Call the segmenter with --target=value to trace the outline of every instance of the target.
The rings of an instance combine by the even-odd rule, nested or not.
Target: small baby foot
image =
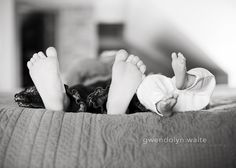
[[[55,48],[51,47],[49,47],[46,52],[47,56],[48,57],[45,56],[43,52],[35,53],[31,59],[31,60],[27,62],[27,64],[29,71],[31,77],[43,101],[44,105],[46,109],[55,110],[64,110],[65,108],[65,101],[69,101],[66,98],[65,93],[65,89],[60,76],[59,65],[57,55]]]
[[[121,50],[117,52],[115,60],[113,65],[112,72],[112,80],[109,91],[108,95],[107,108],[108,114],[125,114],[125,113],[132,98],[136,92],[137,89],[145,75],[144,74],[146,67],[143,63],[139,58],[139,57],[132,55],[128,56],[128,54],[125,50]]]
[[[162,100],[156,104],[156,107],[158,111],[162,114],[163,114],[163,116],[167,117],[171,115],[172,115],[173,112],[172,109],[176,103],[177,101],[177,97],[179,97],[175,94],[171,94],[167,96]]]
[[[178,89],[184,89],[186,81],[187,75],[186,60],[182,53],[178,53],[178,57],[176,53],[172,53],[172,67],[175,75],[176,87]]]

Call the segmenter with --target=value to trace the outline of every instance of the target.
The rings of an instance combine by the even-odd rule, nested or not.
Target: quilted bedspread
[[[113,116],[101,114],[59,112],[42,109],[34,109],[20,108],[13,104],[0,103],[0,167],[13,168],[17,167],[21,168],[30,167],[54,167],[58,168],[63,167],[77,167],[81,168],[86,167],[92,168],[101,167],[113,168],[117,167],[121,168],[126,167],[149,168],[186,168],[231,168],[236,167],[236,99],[230,98],[231,99],[219,100],[215,99],[210,109],[199,111],[182,113],[178,113],[169,118],[163,118],[150,112],[127,115],[119,115]]]

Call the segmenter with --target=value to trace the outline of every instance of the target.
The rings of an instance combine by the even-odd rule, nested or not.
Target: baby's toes
[[[178,59],[181,63],[185,63],[186,59],[182,53],[178,53]]]

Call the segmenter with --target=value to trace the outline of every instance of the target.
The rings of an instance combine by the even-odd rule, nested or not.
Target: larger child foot
[[[31,59],[27,64],[29,71],[31,77],[43,101],[45,108],[51,110],[64,110],[65,108],[66,101],[68,101],[65,93],[65,89],[60,76],[59,65],[57,55],[55,48],[51,47],[46,50],[47,57],[42,53],[44,52],[35,53]]]
[[[129,57],[127,52],[123,50],[120,50],[116,55],[115,61],[113,65],[112,72],[112,80],[108,95],[107,108],[108,114],[125,114],[126,111],[130,102],[142,80],[144,77],[144,73],[146,69],[146,67],[140,59],[136,56],[130,55]]]

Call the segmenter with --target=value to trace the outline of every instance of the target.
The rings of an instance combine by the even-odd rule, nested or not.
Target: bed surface
[[[112,116],[108,115],[84,113],[67,113],[42,109],[33,109],[19,108],[12,100],[13,94],[1,94],[0,99],[0,167],[103,167],[176,167],[187,168],[202,167],[214,168],[231,167],[236,167],[236,93],[234,89],[222,88],[218,87],[212,98],[211,109],[192,112],[178,113],[169,118],[163,118],[150,112],[125,115]],[[199,142],[199,138],[206,139],[206,142]],[[189,142],[195,138],[198,142]],[[177,140],[184,140],[178,143]]]

